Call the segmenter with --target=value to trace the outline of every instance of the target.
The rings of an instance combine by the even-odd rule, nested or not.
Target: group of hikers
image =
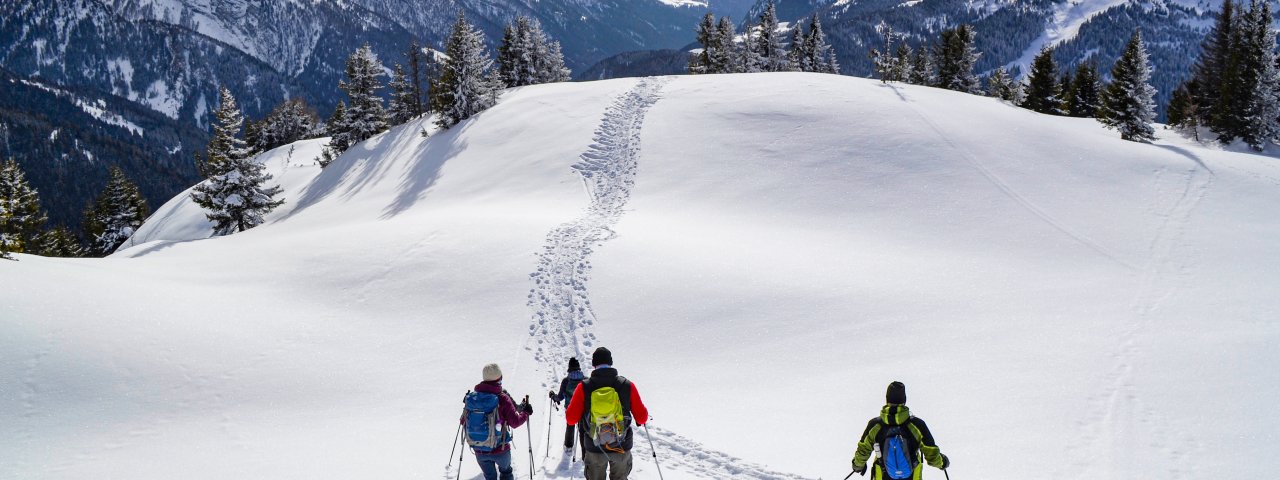
[[[632,469],[633,425],[644,426],[648,421],[648,412],[634,383],[619,374],[613,363],[612,353],[606,348],[600,346],[592,354],[590,376],[584,374],[577,358],[569,358],[567,376],[562,380],[558,391],[549,392],[550,399],[557,404],[565,404],[566,431],[564,437],[565,452],[576,456],[575,445],[581,445],[585,479],[590,480],[626,480]],[[878,416],[869,421],[856,447],[852,462],[853,472],[865,476],[869,468],[873,480],[920,480],[924,463],[946,471],[950,464],[949,459],[941,453],[924,421],[912,415],[906,405],[905,384],[895,381],[888,386],[885,405]],[[465,396],[459,431],[472,450],[486,480],[514,480],[511,448],[512,430],[525,424],[534,411],[526,395],[519,405],[502,386],[502,372],[496,363],[483,367],[483,381]],[[873,451],[877,457],[869,464]]]

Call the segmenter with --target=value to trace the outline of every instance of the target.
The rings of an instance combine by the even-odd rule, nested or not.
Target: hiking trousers
[[[584,454],[584,467],[586,480],[627,480],[632,468],[632,456],[630,452],[620,453],[599,453],[587,451]],[[609,471],[606,476],[606,466]]]
[[[512,464],[512,455],[510,450],[497,454],[483,454],[477,453],[475,457],[482,471],[485,480],[514,480],[514,474]]]

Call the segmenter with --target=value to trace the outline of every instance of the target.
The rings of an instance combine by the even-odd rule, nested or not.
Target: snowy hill
[[[1092,121],[1044,116],[988,99],[939,90],[812,74],[760,74],[619,80],[528,87],[507,92],[496,107],[450,130],[421,137],[426,118],[361,143],[323,171],[290,163],[280,149],[263,157],[289,192],[287,210],[257,229],[225,238],[203,239],[202,217],[179,197],[157,210],[134,245],[107,259],[50,259],[21,255],[0,269],[0,425],[0,478],[442,478],[462,394],[478,381],[483,363],[498,361],[512,393],[542,399],[569,354],[606,345],[649,404],[658,456],[667,479],[844,478],[858,434],[880,407],[888,381],[904,380],[913,412],[926,419],[952,464],[951,478],[1028,479],[1261,477],[1280,465],[1268,455],[1280,418],[1265,413],[1280,391],[1270,372],[1279,360],[1280,279],[1280,165],[1275,158],[1208,149],[1164,132],[1154,145],[1124,142]],[[545,450],[548,406],[543,399],[531,424],[538,478],[570,478],[577,467]],[[642,435],[633,479],[659,478]],[[526,478],[526,433],[516,431],[516,473]],[[462,477],[480,474],[468,453]]]

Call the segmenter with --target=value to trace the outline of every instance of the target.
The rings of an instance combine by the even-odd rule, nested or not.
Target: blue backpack
[[[500,422],[498,416],[500,397],[496,394],[480,392],[469,392],[464,399],[464,408],[463,415],[466,443],[477,452],[489,452],[511,441],[511,435],[505,424]]]
[[[908,479],[912,478],[915,466],[908,451],[909,447],[904,436],[904,426],[896,425],[886,429],[885,438],[881,455],[885,478],[896,480]]]

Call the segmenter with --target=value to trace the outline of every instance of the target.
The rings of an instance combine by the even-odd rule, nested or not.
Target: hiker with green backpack
[[[859,442],[852,462],[854,472],[865,476],[868,466],[867,462],[874,450],[878,448],[878,455],[872,468],[872,480],[920,480],[923,466],[921,458],[931,466],[944,470],[950,466],[949,459],[941,453],[924,421],[912,415],[906,405],[905,384],[895,381],[889,385],[886,394],[886,405],[882,408],[881,415],[870,420]]]
[[[464,399],[464,409],[460,422],[464,431],[463,437],[467,445],[471,447],[486,480],[514,480],[511,450],[512,430],[525,424],[534,411],[527,398],[518,405],[507,391],[502,388],[502,372],[497,364],[488,364],[483,369],[483,381],[475,386],[474,391],[468,392]]]
[[[567,425],[572,426],[582,423],[585,475],[587,480],[626,480],[632,468],[632,454],[633,433],[632,422],[641,427],[648,422],[648,413],[634,384],[618,374],[613,365],[611,353],[607,348],[601,347],[593,351],[592,360],[593,371],[590,376],[576,388],[566,412]]]

